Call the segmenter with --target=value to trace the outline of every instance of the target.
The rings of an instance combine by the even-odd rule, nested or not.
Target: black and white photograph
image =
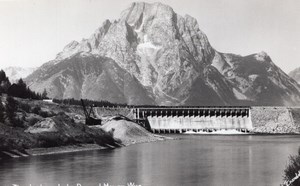
[[[300,186],[300,0],[0,0],[0,186]]]

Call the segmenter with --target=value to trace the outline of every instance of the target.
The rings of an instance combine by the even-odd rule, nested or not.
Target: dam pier
[[[181,133],[189,131],[198,132],[211,132],[221,130],[235,130],[243,132],[248,132],[252,130],[251,111],[250,107],[156,107],[146,108],[141,107],[137,107],[132,109],[133,115],[133,119],[141,125],[154,133]]]

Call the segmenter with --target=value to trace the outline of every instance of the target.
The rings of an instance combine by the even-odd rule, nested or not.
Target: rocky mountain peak
[[[72,41],[63,48],[63,51],[58,54],[57,53],[56,59],[59,60],[63,59],[68,57],[74,53],[76,52],[74,51],[78,51],[80,46],[80,43],[74,40]]]
[[[48,95],[59,98],[77,97],[89,97],[100,100],[106,98],[110,101],[140,104],[151,103],[162,105],[236,105],[244,104],[289,105],[300,101],[300,86],[290,78],[273,63],[271,59],[265,52],[244,56],[220,53],[211,46],[207,37],[201,30],[197,20],[190,15],[180,16],[170,6],[160,3],[153,3],[135,2],[122,12],[120,19],[112,21],[106,20],[90,37],[79,42],[74,41],[67,45],[57,56],[55,60],[44,65],[28,78],[33,90],[43,90],[45,85],[52,88]],[[123,81],[125,76],[130,80],[130,90],[127,83]],[[93,66],[98,72],[92,71],[89,66]],[[110,97],[101,94],[108,94],[114,92]],[[65,65],[72,65],[72,70]],[[92,86],[88,85],[93,80]],[[85,56],[97,56],[88,58]],[[139,97],[138,101],[133,98]],[[132,92],[133,96],[129,96]]]
[[[100,42],[105,35],[108,31],[110,27],[112,24],[109,20],[105,20],[101,26],[101,27],[98,28],[95,32],[90,38],[89,41],[92,48],[92,50],[94,50],[98,48]]]
[[[154,19],[161,18],[165,19],[166,18],[170,15],[174,14],[173,10],[170,6],[163,4],[159,2],[153,3],[152,4],[143,2],[134,2],[125,10],[121,13],[121,19],[126,21],[132,26],[133,26],[137,27],[139,22],[141,22],[143,18],[148,19]]]
[[[255,55],[256,60],[264,62],[262,61],[271,61],[270,57],[269,56],[266,52],[262,51],[258,53]]]
[[[74,40],[72,41],[64,47],[63,51],[69,51],[75,49],[79,44],[80,43],[76,41]]]

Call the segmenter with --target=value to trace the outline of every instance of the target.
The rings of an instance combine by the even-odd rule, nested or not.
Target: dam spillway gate
[[[141,124],[146,128],[154,133],[180,133],[189,131],[198,132],[210,132],[220,130],[235,130],[243,132],[249,132],[252,128],[251,116],[250,107],[190,107],[182,108],[184,107],[174,108],[166,107],[162,108],[158,107],[159,108],[133,108],[133,114],[134,120]]]

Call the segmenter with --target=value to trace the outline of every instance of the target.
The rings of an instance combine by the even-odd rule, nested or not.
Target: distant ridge
[[[289,76],[298,82],[299,85],[300,83],[300,67],[299,67],[295,69],[289,73]]]
[[[7,67],[3,69],[5,72],[7,76],[10,80],[12,82],[14,82],[21,78],[25,78],[29,75],[35,70],[38,68],[30,67],[22,67],[10,66],[12,67]]]

